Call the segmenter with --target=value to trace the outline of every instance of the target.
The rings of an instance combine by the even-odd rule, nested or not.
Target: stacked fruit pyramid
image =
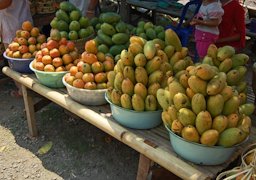
[[[211,45],[208,50],[208,54],[204,59],[202,63],[186,67],[183,58],[170,59],[175,75],[168,79],[168,87],[157,90],[157,100],[163,109],[162,118],[163,122],[175,133],[189,141],[203,144],[209,146],[219,145],[225,147],[230,147],[240,143],[247,138],[250,132],[251,124],[250,116],[254,110],[254,105],[250,103],[246,103],[247,98],[246,91],[247,85],[245,81],[246,68],[245,65],[248,60],[248,56],[244,54],[235,54],[234,48],[230,46],[225,46],[219,49],[215,45]]]
[[[181,58],[185,58],[187,55],[187,48],[182,48],[179,40],[176,34],[167,30],[166,36],[168,40],[167,41],[148,41],[138,36],[132,36],[130,39],[130,44],[128,50],[122,50],[120,57],[120,59],[115,66],[114,71],[108,73],[108,97],[111,102],[116,105],[122,107],[126,109],[131,109],[137,111],[155,111],[160,108],[156,98],[157,90],[167,85],[167,79],[173,75],[172,67],[169,62],[169,58],[174,56],[175,49],[182,51],[182,55]],[[186,57],[186,64],[187,66],[194,63]],[[175,46],[170,45],[175,43]],[[165,46],[165,42],[166,42],[167,46]]]
[[[46,42],[46,36],[40,33],[39,29],[37,27],[33,27],[32,23],[28,21],[26,21],[22,23],[22,28],[16,31],[16,35],[12,42],[11,42],[6,50],[6,54],[8,57],[15,58],[29,59],[35,57],[35,55],[40,48],[42,44]]]
[[[48,38],[46,43],[41,44],[41,50],[39,50],[36,54],[35,59],[32,64],[33,68],[40,71],[53,72],[68,71],[73,64],[74,61],[79,58],[79,54],[75,46],[74,42],[70,41],[69,41],[65,38],[61,38],[60,32],[56,29],[52,29],[50,35],[50,37]]]
[[[120,53],[123,49],[127,49],[129,44],[130,31],[128,29],[129,26],[125,23],[121,21],[121,18],[119,14],[112,12],[101,13],[98,19],[99,23],[96,24],[97,29],[98,27],[97,35],[95,39],[96,43],[97,41],[98,49],[99,51],[105,53],[105,54],[109,53],[113,56],[115,56]]]
[[[70,40],[84,39],[94,34],[94,30],[92,26],[90,26],[89,19],[86,17],[82,16],[82,14],[80,10],[76,8],[73,4],[67,1],[64,1],[60,3],[60,7],[56,12],[56,17],[52,20],[50,24],[53,29],[58,29],[60,32],[61,36],[66,38]]]
[[[70,68],[69,72],[65,77],[65,81],[72,86],[76,87],[77,88],[93,90],[98,89],[107,89],[107,74],[108,72],[113,70],[114,68],[114,62],[113,58],[110,57],[112,56],[106,56],[102,53],[98,52],[97,45],[96,47],[96,43],[94,40],[90,40],[86,42],[85,46],[85,50],[82,54],[80,59]]]

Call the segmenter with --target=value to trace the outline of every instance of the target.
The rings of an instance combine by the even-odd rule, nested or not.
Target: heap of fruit
[[[90,40],[85,43],[85,51],[82,53],[81,58],[75,65],[70,68],[69,72],[65,77],[65,81],[72,86],[79,88],[92,90],[97,89],[106,89],[107,87],[107,76],[108,72],[113,70],[114,68],[114,61],[112,57],[110,56],[106,56],[102,53],[98,51],[95,40]]]
[[[14,58],[18,58],[27,59],[35,57],[36,52],[40,49],[41,44],[45,43],[46,41],[46,36],[40,33],[39,29],[37,27],[33,27],[32,23],[28,21],[26,21],[22,23],[22,28],[16,31],[16,35],[12,42],[9,44],[7,49],[6,50],[6,55],[9,57]]]
[[[151,22],[140,21],[137,23],[137,27],[135,27],[132,31],[132,33],[138,36],[142,37],[147,40],[152,40],[157,38],[163,40],[165,39],[165,31],[163,26],[159,25],[155,25]]]
[[[74,42],[70,41],[69,41],[65,38],[61,38],[60,33],[57,29],[52,29],[50,35],[50,36],[47,40],[47,42],[42,44],[41,46],[41,50],[39,50],[36,54],[35,59],[33,62],[33,67],[37,70],[49,72],[53,72],[68,71],[73,64],[74,61],[79,58],[79,54],[75,46]]]
[[[99,22],[96,25],[96,29],[98,29],[97,34],[95,41],[97,42],[98,48],[99,51],[105,53],[105,54],[109,53],[115,56],[120,53],[123,49],[127,49],[129,44],[130,33],[128,29],[130,26],[120,20],[121,18],[119,14],[112,12],[107,12],[101,14],[98,19]]]
[[[137,111],[154,111],[160,108],[157,101],[156,96],[158,89],[166,86],[168,78],[173,75],[172,68],[168,60],[174,55],[175,49],[182,50],[182,58],[186,58],[186,48],[182,48],[178,38],[175,33],[168,33],[168,31],[166,36],[167,38],[165,42],[159,39],[148,41],[138,36],[134,36],[130,37],[130,44],[128,50],[122,50],[120,57],[120,59],[115,66],[114,71],[108,73],[108,90],[107,94],[110,101],[114,104],[122,107],[127,109],[131,109]],[[190,60],[186,59],[187,66],[194,62]],[[170,45],[175,43],[175,46]]]
[[[208,53],[203,62],[196,65],[185,67],[184,65],[183,58],[177,58],[176,63],[183,65],[176,71],[175,76],[168,79],[168,86],[164,89],[157,90],[157,100],[163,109],[162,118],[163,122],[175,133],[189,141],[203,144],[209,146],[219,145],[225,147],[229,147],[238,144],[247,138],[250,132],[251,124],[250,116],[254,111],[254,104],[250,103],[246,103],[246,85],[244,78],[246,71],[245,64],[248,60],[248,56],[244,54],[235,54],[234,48],[227,46],[218,49],[215,45],[211,45],[208,50]],[[218,67],[213,65],[214,61],[219,63]]]
[[[61,8],[56,11],[56,17],[52,20],[50,24],[53,29],[58,29],[60,32],[62,37],[64,37],[70,40],[74,40],[86,38],[94,34],[94,30],[92,26],[90,26],[89,18],[82,16],[82,12],[71,3],[67,1],[64,1],[60,3],[60,7]]]

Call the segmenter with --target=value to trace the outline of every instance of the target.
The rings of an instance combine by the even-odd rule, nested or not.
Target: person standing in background
[[[203,0],[198,13],[197,14],[192,20],[190,23],[191,25],[195,25],[195,39],[197,52],[199,56],[200,60],[201,59],[207,54],[207,50],[210,44],[214,43],[218,39],[219,33],[218,25],[219,25],[222,19],[222,16],[224,12],[218,0]]]
[[[69,0],[69,2],[70,2],[76,6],[78,8],[79,8],[82,13],[82,15],[87,17],[90,18],[91,18],[95,16],[95,11],[97,4],[98,6],[99,1],[97,0]]]
[[[222,4],[222,8],[224,9],[224,14],[222,18],[222,21],[219,26],[219,30],[220,32],[218,40],[217,39],[216,44],[219,48],[220,47],[227,45],[233,46],[238,52],[242,50],[245,46],[246,27],[245,22],[245,13],[244,9],[240,4],[238,0],[220,0]]]

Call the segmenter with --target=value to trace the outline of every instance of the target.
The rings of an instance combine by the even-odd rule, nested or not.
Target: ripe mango
[[[114,71],[109,71],[107,74],[107,76],[108,82],[111,87],[114,87],[114,82],[116,74]]]
[[[233,69],[235,69],[239,71],[240,76],[240,80],[244,79],[246,75],[247,71],[247,68],[244,66],[238,66]]]
[[[239,97],[237,96],[233,96],[225,102],[223,108],[222,114],[227,115],[234,113],[238,110],[240,103]]]
[[[159,88],[161,89],[158,89],[157,94],[156,98],[157,97],[158,104],[159,103],[163,110],[167,110],[167,108],[171,105],[171,101],[170,92],[167,90],[163,89]]]
[[[198,77],[194,75],[193,75],[189,77],[188,82],[189,87],[191,88],[193,92],[198,93],[200,93],[204,95],[205,97],[206,95],[207,81],[205,81]]]
[[[185,58],[188,54],[188,47],[182,47],[181,50],[182,58]]]
[[[176,109],[179,110],[182,108],[188,108],[192,105],[190,105],[190,102],[189,98],[184,94],[182,93],[178,93],[174,95],[173,99],[173,103]]]
[[[124,78],[127,78],[131,80],[134,85],[136,81],[135,78],[135,72],[133,67],[129,66],[125,66],[123,70],[123,74]]]
[[[195,75],[203,80],[208,80],[212,79],[215,75],[216,73],[214,69],[213,69],[211,65],[205,64],[201,64],[197,66],[196,69]]]
[[[130,79],[129,78],[125,78],[122,82],[121,89],[122,87],[122,92],[129,95],[130,96],[132,96],[134,93],[134,85]]]
[[[207,86],[206,90],[208,95],[215,95],[219,93],[223,90],[226,85],[226,74],[223,72],[221,72],[219,73],[212,78],[207,85]]]
[[[230,70],[227,74],[227,81],[228,85],[232,86],[237,85],[241,77],[240,76],[240,72],[238,70],[234,69]]]
[[[220,48],[218,48],[217,54],[217,58],[219,61],[223,61],[227,58],[231,58],[235,53],[235,51],[234,47],[227,45],[225,46],[224,46]]]
[[[181,41],[180,40],[178,36],[175,31],[171,30],[173,29],[168,29],[166,30],[165,31],[165,41],[166,45],[170,45],[174,46],[176,51],[181,51],[182,47]]]
[[[160,57],[159,56],[155,56],[155,57],[147,62],[145,68],[148,74],[150,74],[154,72],[159,69],[160,69],[160,68],[162,61]]]
[[[164,49],[164,51],[166,54],[169,60],[171,57],[172,57],[175,51],[175,47],[171,45],[167,45]]]
[[[151,95],[147,95],[146,99],[145,100],[145,110],[148,111],[153,111],[157,110],[157,100],[155,96]]]
[[[238,66],[244,66],[249,60],[249,56],[247,54],[241,53],[237,53],[239,54],[236,54],[231,57],[232,61],[232,68],[234,68]]]
[[[181,52],[178,51],[177,53],[176,51],[170,59],[170,63],[172,66],[177,62],[182,59],[182,55]]]
[[[223,96],[224,102],[225,102],[233,96],[233,88],[230,86],[225,86],[221,92],[219,93]]]
[[[135,42],[136,43],[131,43],[128,48],[128,52],[129,50],[133,55],[134,56],[135,56],[140,53],[143,53],[143,48],[139,43]]]
[[[228,118],[226,116],[222,115],[220,115],[216,116],[213,120],[212,125],[212,129],[214,129],[218,131],[220,133],[222,132],[227,128],[228,124]]]
[[[170,117],[170,116],[167,111],[163,111],[161,114],[162,122],[163,120],[164,125],[169,126],[167,127],[171,128],[172,122],[173,122]]]
[[[184,126],[191,125],[195,125],[196,115],[193,111],[187,108],[181,108],[178,112],[178,119],[183,125]]]
[[[122,84],[124,77],[122,73],[120,72],[118,72],[115,77],[114,84],[114,88],[117,90],[122,91]]]
[[[142,53],[137,53],[139,54],[135,55],[134,60],[135,65],[138,67],[138,66],[143,67],[146,65],[147,61],[147,60],[144,54]]]
[[[239,117],[237,113],[233,113],[227,116],[228,122],[227,128],[237,127],[239,119]]]
[[[154,41],[147,41],[143,48],[144,55],[145,55],[147,59],[151,59],[155,56],[157,48],[156,50],[156,48],[154,43],[152,42]]]
[[[221,72],[225,72],[225,73],[229,71],[232,67],[232,62],[231,58],[227,58],[221,62],[219,66],[219,71]]]
[[[154,83],[148,86],[148,94],[150,95],[154,95],[156,98],[157,90],[161,88],[161,87],[159,83]]]
[[[212,58],[213,57],[211,57],[207,55],[203,58],[202,63],[203,64],[208,64],[212,66],[214,65]]]
[[[164,75],[162,71],[158,70],[155,71],[149,75],[148,80],[148,86],[154,83],[161,83],[161,82],[163,79]]]
[[[170,94],[170,98],[171,102],[172,102],[174,95],[180,92],[180,93],[184,93],[185,95],[185,89],[180,83],[176,81],[172,81],[168,86]]]
[[[187,125],[189,126],[186,126],[182,129],[181,136],[186,140],[193,142],[199,143],[200,138],[198,133],[195,127],[191,125]]]
[[[185,73],[181,75],[179,79],[180,84],[185,88],[188,88],[189,87],[188,82],[189,75],[186,73]]]
[[[140,95],[134,94],[132,97],[132,105],[134,110],[137,111],[144,111],[145,107],[145,104],[143,99]]]
[[[147,95],[148,95],[146,86],[144,84],[140,83],[136,83],[134,87],[134,93],[139,95],[144,99],[145,99]]]
[[[175,78],[179,80],[181,75],[185,74],[189,75],[187,71],[186,70],[182,70],[176,73],[175,74]]]
[[[174,132],[176,134],[181,135],[182,130],[184,127],[181,122],[177,119],[176,119],[172,121],[171,128],[172,132]]]
[[[244,114],[240,120],[239,120],[238,124],[238,128],[240,129],[248,135],[250,132],[252,124],[251,119],[249,116],[245,115]]]
[[[238,96],[240,101],[240,105],[242,105],[246,103],[247,101],[247,95],[243,92],[241,92],[241,94],[240,92]]]
[[[146,42],[146,40],[141,37],[137,36],[131,36],[129,40],[131,45],[133,43],[139,43],[143,48]]]
[[[137,83],[141,83],[145,85],[146,87],[148,83],[148,78],[149,80],[147,72],[143,67],[136,67],[135,72],[135,81],[136,79]]]
[[[199,134],[201,135],[207,130],[211,129],[212,125],[212,118],[209,112],[207,111],[202,111],[198,113],[196,117],[195,124],[195,126]]]
[[[153,38],[153,40],[152,40],[154,44],[158,44],[159,45],[161,50],[164,50],[165,46],[165,42],[162,40],[158,38]]]
[[[159,50],[157,50],[156,56],[160,57],[162,61],[162,62],[166,62],[169,63],[169,59],[165,52],[161,49]]]
[[[207,51],[207,56],[211,57],[213,59],[217,59],[217,55],[218,49],[216,45],[214,44],[210,44]]]
[[[224,147],[230,147],[235,145],[239,143],[246,138],[245,132],[244,134],[239,128],[229,128],[225,130],[220,134],[219,140],[217,144]]]
[[[168,80],[171,76],[172,78],[173,72],[171,71],[172,70],[168,71],[165,73],[163,78],[161,84],[160,84],[162,88],[168,88]]]
[[[209,96],[207,102],[207,109],[210,113],[212,117],[216,117],[216,116],[220,115],[223,110],[224,104],[224,100],[222,96],[223,95],[218,94],[217,95]]]
[[[212,146],[216,145],[216,144],[218,141],[219,137],[219,133],[218,131],[213,129],[208,129],[210,130],[207,130],[201,135],[200,139],[200,143],[208,146]]]
[[[124,68],[124,64],[123,64],[122,60],[118,60],[116,65],[114,66],[114,70],[116,74],[119,72],[123,73]]]
[[[167,109],[167,111],[169,115],[171,120],[173,121],[177,119],[177,114],[178,112],[174,105],[170,105]]]
[[[167,62],[162,62],[159,69],[160,70],[165,74],[166,72],[171,71],[172,72],[172,66]],[[173,74],[174,73],[172,73],[172,74]]]
[[[134,57],[132,53],[133,52],[128,51],[125,49],[121,51],[121,56],[120,54],[121,62],[122,60],[124,66],[133,66],[134,62]]]
[[[192,99],[195,94],[192,89],[188,87],[187,89],[186,87],[186,94],[190,99],[191,101]],[[193,106],[193,105],[192,104],[192,106]]]
[[[111,99],[112,103],[116,105],[121,106],[121,98],[122,92],[118,90],[114,89],[113,89],[111,93]]]
[[[191,57],[190,56],[186,56],[185,58],[184,56],[184,59],[186,63],[186,67],[194,65],[194,63]]]
[[[200,93],[196,93],[192,98],[191,103],[192,109],[195,114],[199,114],[201,111],[205,111],[206,109],[206,101],[204,96],[202,96],[204,95]]]
[[[120,99],[121,103],[121,106],[126,109],[132,109],[132,101],[131,96],[130,96],[127,94],[122,94],[121,97],[121,101]]]
[[[187,65],[184,59],[180,59],[180,60],[176,62],[173,66],[173,70],[175,74],[182,70],[185,70],[187,66]]]

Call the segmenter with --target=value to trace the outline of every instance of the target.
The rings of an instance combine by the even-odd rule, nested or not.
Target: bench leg
[[[28,126],[29,130],[29,135],[33,137],[39,136],[38,135],[38,133],[36,125],[35,114],[33,98],[32,95],[31,97],[27,89],[24,85],[22,85],[22,89],[23,97],[25,108],[27,119]]]
[[[154,162],[152,161],[148,158],[142,154],[140,154],[139,161],[138,170],[137,172],[137,176],[136,180],[144,180],[148,179],[149,173],[150,173],[150,169],[152,166]]]

